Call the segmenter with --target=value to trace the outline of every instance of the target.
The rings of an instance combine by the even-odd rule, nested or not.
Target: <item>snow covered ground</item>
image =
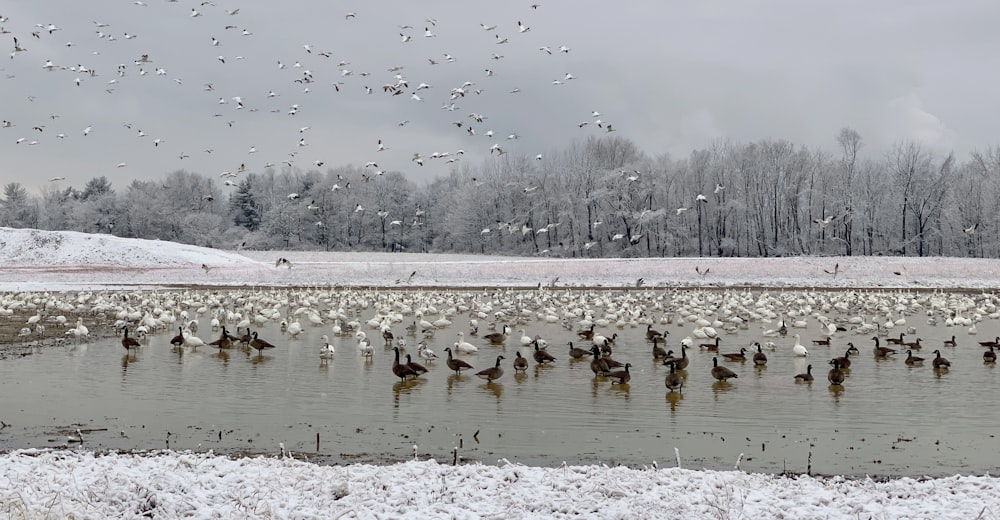
[[[1000,286],[1000,261],[991,259],[866,257],[714,258],[574,259],[461,255],[455,254],[278,252],[244,251],[239,253],[164,242],[120,238],[107,235],[0,228],[0,290],[63,290],[170,285],[241,286],[275,286],[496,287],[534,287],[541,285],[631,287],[641,278],[644,287],[721,287],[744,286],[860,288],[938,288],[991,289]],[[274,265],[280,257],[289,259],[291,267]]]
[[[26,450],[0,455],[0,516],[11,518],[553,518],[1000,518],[1000,480],[989,476],[957,476],[933,479],[899,479],[883,482],[837,478],[792,477],[676,468],[676,461],[660,461],[645,468],[592,466],[544,468],[513,465],[501,460],[489,465],[449,465],[427,460],[380,466],[361,465],[321,466],[289,453],[235,460],[207,453],[92,454],[83,446],[76,450]],[[894,287],[991,289],[997,285],[1000,263],[994,260],[866,258],[575,260],[411,254],[227,252],[162,242],[120,239],[116,237],[0,228],[0,290],[69,290],[181,284],[218,286],[363,285],[395,286],[530,287],[553,282],[561,286],[634,286],[640,277],[646,286]],[[274,265],[281,255],[291,260],[291,268]]]

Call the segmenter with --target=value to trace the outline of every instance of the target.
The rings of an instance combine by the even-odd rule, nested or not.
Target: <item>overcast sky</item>
[[[594,0],[460,1],[350,1],[42,0],[4,3],[0,15],[6,52],[0,60],[0,118],[11,125],[0,129],[0,182],[18,181],[34,191],[59,175],[78,188],[94,176],[106,175],[121,189],[134,178],[157,179],[178,168],[213,176],[290,162],[299,169],[377,162],[379,170],[398,170],[420,183],[464,162],[480,165],[495,144],[510,152],[528,155],[547,154],[612,127],[648,153],[684,156],[723,137],[743,141],[774,137],[834,151],[837,131],[847,125],[861,132],[869,153],[878,154],[900,138],[916,139],[935,151],[960,154],[998,144],[995,117],[1000,111],[998,63],[1000,2],[985,0],[950,2],[909,0],[616,2]],[[456,164],[429,158],[430,154],[465,150]],[[396,97],[382,86],[398,83],[397,73],[407,84]],[[452,100],[452,89],[467,83],[464,96]],[[410,160],[416,152],[425,158],[423,167]],[[480,124],[469,117],[472,112],[486,117]]]

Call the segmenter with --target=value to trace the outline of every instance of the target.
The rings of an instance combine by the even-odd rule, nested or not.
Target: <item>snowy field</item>
[[[17,451],[0,456],[0,518],[530,518],[886,518],[1000,518],[1000,480],[987,475],[877,482],[864,479],[792,477],[680,468],[674,454],[640,468],[594,466],[542,468],[513,465],[502,459],[491,465],[454,465],[425,460],[382,466],[359,465],[321,466],[288,453],[234,460],[209,453],[104,454],[96,457],[83,446],[75,450]],[[109,236],[0,229],[0,291],[71,290],[171,285],[238,286],[369,286],[534,287],[538,285],[579,286],[633,287],[641,277],[645,286],[681,287],[722,286],[993,289],[997,284],[1000,261],[970,259],[850,258],[582,260],[402,254],[229,252],[162,242],[121,239]],[[279,256],[291,260],[291,267],[274,265]]]

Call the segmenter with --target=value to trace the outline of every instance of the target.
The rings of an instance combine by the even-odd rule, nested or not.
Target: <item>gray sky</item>
[[[899,138],[916,139],[934,151],[966,153],[999,143],[993,117],[1000,112],[997,21],[1000,4],[992,0],[955,2],[890,0],[696,2],[565,0],[528,0],[523,2],[363,1],[312,2],[156,0],[41,0],[6,3],[0,10],[4,54],[0,59],[0,117],[13,126],[0,129],[1,182],[18,181],[35,191],[57,175],[78,188],[94,176],[107,175],[119,189],[135,178],[157,179],[178,168],[213,176],[246,165],[250,172],[289,161],[300,169],[378,162],[378,169],[403,171],[411,180],[422,182],[465,162],[480,164],[495,143],[513,153],[547,154],[602,131],[591,112],[649,153],[681,156],[721,138],[748,140],[779,138],[834,151],[837,131],[847,125],[861,132],[869,153],[880,153]],[[397,97],[382,91],[398,73],[409,83]],[[466,151],[457,164],[428,158],[431,153]],[[469,81],[465,96],[450,101],[451,90]],[[415,152],[425,157],[423,168],[410,160]],[[96,76],[68,69],[80,66],[96,71]],[[487,116],[481,124],[470,119],[470,113]],[[300,83],[309,70],[313,82]],[[14,53],[14,36],[23,50]],[[150,63],[135,64],[145,54]]]

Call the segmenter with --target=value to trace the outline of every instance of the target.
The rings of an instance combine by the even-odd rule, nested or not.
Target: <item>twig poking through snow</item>
[[[679,470],[681,467],[681,462],[679,450],[676,446],[675,448],[676,466]]]

